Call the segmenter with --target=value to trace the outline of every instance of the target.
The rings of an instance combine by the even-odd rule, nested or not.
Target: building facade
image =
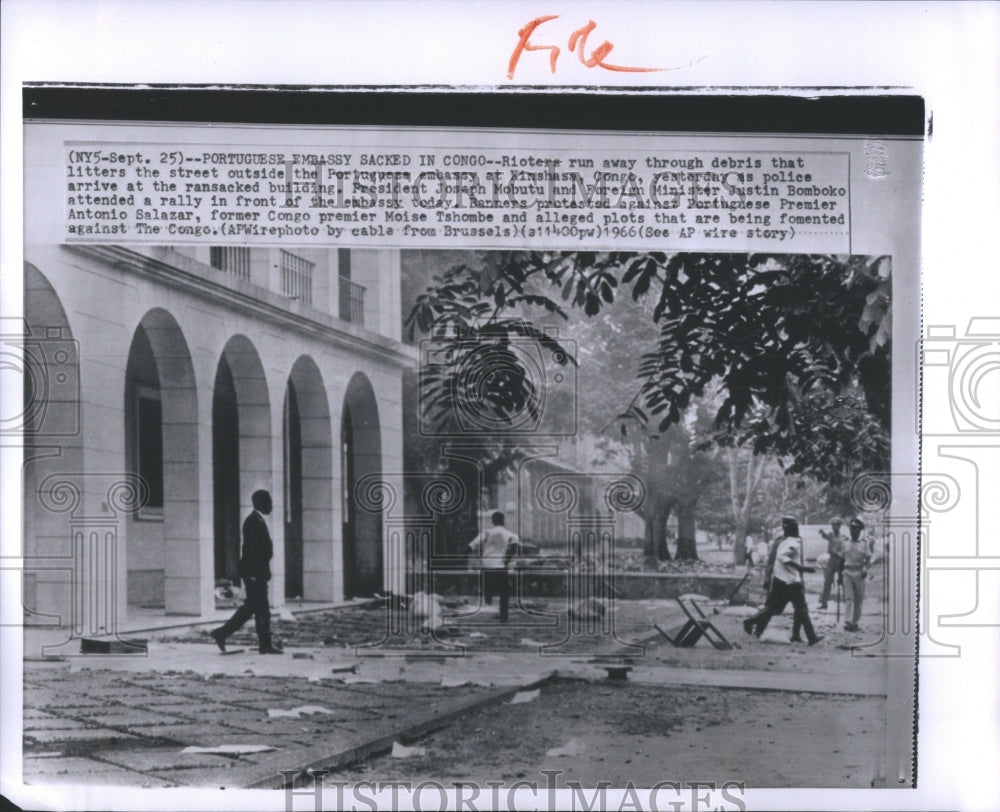
[[[402,374],[416,363],[416,351],[401,342],[399,251],[389,250],[30,245],[25,248],[25,388],[23,494],[26,624],[72,626],[80,633],[112,632],[142,613],[201,616],[213,610],[216,580],[236,578],[241,525],[254,490],[268,489],[275,507],[269,521],[275,545],[271,599],[279,607],[285,600],[332,601],[403,586],[379,511],[359,508],[359,487],[369,478],[402,470]]]

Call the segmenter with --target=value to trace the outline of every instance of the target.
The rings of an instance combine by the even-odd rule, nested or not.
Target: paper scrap
[[[520,640],[520,644],[527,646],[537,647],[545,645],[544,643],[525,637]]]
[[[189,746],[182,749],[180,753],[192,753],[234,755],[246,754],[271,751],[277,749],[267,745],[251,745],[225,744],[212,747]]]
[[[488,636],[481,632],[475,631],[469,634],[469,638],[485,638]]]
[[[287,717],[298,718],[303,715],[324,714],[330,714],[332,711],[321,706],[311,705],[304,705],[289,710],[277,709],[268,709],[268,714],[269,718]]]
[[[394,741],[391,754],[392,758],[406,758],[422,756],[426,754],[426,748],[422,746],[415,746],[409,747],[402,745],[399,741]]]
[[[582,754],[587,748],[587,744],[572,737],[566,744],[561,747],[553,748],[546,751],[546,755],[551,757],[568,756],[574,756]]]
[[[540,689],[536,689],[529,691],[518,691],[512,699],[510,704],[519,704],[529,702],[537,699],[540,695]]]
[[[468,684],[468,680],[463,679],[444,677],[439,685],[444,688],[454,688],[464,686]]]

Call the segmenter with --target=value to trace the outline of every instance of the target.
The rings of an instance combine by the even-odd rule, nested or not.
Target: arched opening
[[[235,387],[229,365],[223,356],[218,365],[213,393],[212,424],[214,534],[214,576],[216,580],[225,579],[234,582],[238,579],[237,571],[240,549],[239,439],[238,412]]]
[[[4,434],[19,434],[24,447],[22,503],[23,553],[26,557],[70,556],[71,542],[65,515],[46,509],[40,500],[39,484],[58,472],[69,478],[82,471],[80,365],[79,350],[60,299],[46,277],[32,264],[24,263],[24,315],[26,331],[21,344],[21,358],[3,353],[2,369],[5,379],[9,373],[22,375],[23,395],[22,408],[2,417]],[[71,577],[68,569],[35,569],[26,563],[22,594],[26,626],[70,626]]]
[[[132,337],[126,369],[124,414],[126,470],[144,479],[149,495],[145,506],[129,519],[127,550],[127,595],[129,604],[162,609],[171,614],[200,614],[199,552],[201,543],[199,523],[197,395],[193,367],[187,343],[176,320],[165,309],[155,308],[144,315]]]
[[[371,384],[363,373],[357,372],[350,380],[344,400],[341,429],[344,591],[346,597],[365,596],[383,590],[383,534],[381,513],[358,510],[356,485],[365,475],[381,473],[381,443],[377,404]]]
[[[262,363],[254,346],[246,336],[236,334],[227,342],[217,366],[213,396],[212,420],[214,539],[215,578],[236,581],[240,550],[242,517],[251,511],[250,495],[257,489],[271,489],[271,430],[268,391]]]
[[[309,356],[301,356],[294,365],[286,387],[283,421],[284,454],[285,552],[285,597],[309,600],[333,600],[333,522],[332,433],[327,396],[318,367]]]

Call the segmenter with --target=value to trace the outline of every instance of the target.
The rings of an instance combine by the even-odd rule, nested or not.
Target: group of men
[[[243,524],[243,541],[238,573],[245,585],[243,603],[224,625],[211,631],[211,636],[222,653],[226,653],[226,640],[250,619],[254,618],[260,654],[282,654],[284,650],[272,642],[268,593],[268,584],[271,578],[270,562],[273,556],[273,545],[265,519],[274,509],[269,491],[259,490],[252,494],[253,509]],[[503,512],[497,511],[491,515],[492,527],[478,535],[469,546],[478,554],[487,604],[491,603],[494,594],[500,597],[500,621],[507,622],[510,592],[507,570],[511,557],[518,550],[518,537],[504,527],[505,519]]]
[[[816,571],[813,567],[805,566],[803,545],[797,520],[791,517],[782,517],[782,535],[770,548],[765,576],[766,600],[762,609],[744,621],[744,630],[752,636],[760,638],[774,614],[780,614],[790,602],[794,611],[791,641],[800,643],[803,630],[810,647],[824,639],[814,631],[806,601],[803,574]],[[868,543],[860,537],[865,524],[857,517],[849,523],[850,537],[845,537],[839,532],[844,520],[836,518],[831,521],[832,533],[821,531],[828,544],[823,588],[819,604],[820,609],[827,609],[834,578],[844,589],[847,603],[844,629],[849,632],[858,631],[870,558]]]
[[[831,522],[832,534],[821,530],[821,534],[827,541],[827,561],[824,573],[824,582],[819,603],[820,610],[827,608],[834,580],[843,588],[846,600],[846,613],[845,630],[854,632],[859,630],[859,623],[865,591],[865,584],[871,560],[870,550],[867,542],[860,537],[865,524],[858,518],[853,518],[849,524],[849,538],[839,532],[844,520],[835,517]]]
[[[243,524],[243,545],[238,571],[245,584],[245,600],[228,622],[210,633],[220,650],[224,652],[227,638],[254,616],[260,654],[282,654],[282,649],[272,643],[268,594],[273,546],[265,519],[274,508],[268,491],[258,490],[252,496],[253,510]],[[813,627],[806,602],[803,575],[816,569],[805,566],[803,545],[796,518],[783,517],[782,534],[770,548],[765,576],[766,600],[762,609],[744,621],[744,630],[751,635],[760,638],[774,615],[780,614],[790,602],[794,609],[792,642],[801,642],[802,630],[810,647],[822,640]],[[857,517],[849,522],[849,538],[841,534],[842,518],[831,520],[832,533],[821,531],[828,544],[824,581],[818,608],[826,610],[834,580],[844,589],[846,598],[846,632],[858,631],[870,559],[868,544],[860,536],[865,524]],[[497,511],[491,515],[491,527],[478,535],[468,546],[477,554],[487,604],[495,594],[500,598],[499,620],[506,622],[509,609],[509,585],[507,567],[518,546],[518,538],[506,528],[504,513]]]

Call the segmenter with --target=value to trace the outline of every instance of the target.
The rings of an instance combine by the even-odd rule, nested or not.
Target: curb
[[[530,683],[505,688],[463,703],[444,713],[426,717],[394,731],[363,743],[319,758],[297,767],[285,766],[285,770],[298,769],[296,778],[307,775],[308,771],[335,770],[376,753],[391,750],[394,741],[401,739],[415,739],[444,727],[460,716],[502,702],[519,692],[539,688],[553,681],[557,676],[558,671],[553,671],[547,675]],[[269,771],[268,775],[247,785],[251,789],[290,789],[283,773]]]

